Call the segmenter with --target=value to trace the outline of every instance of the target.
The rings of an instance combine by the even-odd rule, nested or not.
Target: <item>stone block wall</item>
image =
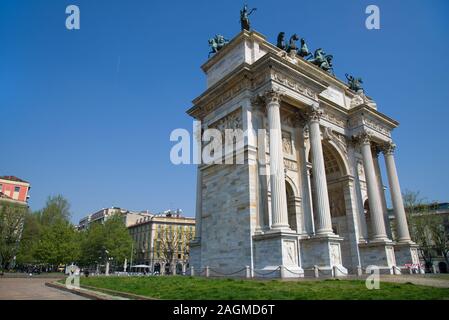
[[[251,264],[251,238],[250,207],[249,176],[249,169],[248,164],[214,165],[203,169],[202,214],[201,257],[201,268],[208,266],[213,269],[225,273],[231,273]]]

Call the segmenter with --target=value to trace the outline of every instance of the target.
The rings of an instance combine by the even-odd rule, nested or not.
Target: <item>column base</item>
[[[263,234],[258,234],[253,236],[254,250],[254,277],[267,278],[297,278],[304,277],[304,271],[301,266],[299,242],[298,240],[298,236],[293,230],[275,230],[271,229]]]
[[[402,269],[406,269],[413,265],[418,265],[420,264],[418,252],[418,245],[410,240],[406,242],[398,242],[394,244],[396,260],[397,265]]]
[[[393,243],[391,240],[385,240],[377,239],[379,240],[371,241],[368,243],[363,243],[359,244],[360,253],[362,265],[364,269],[370,266],[376,266],[382,274],[390,274],[399,273],[396,267],[396,262]]]
[[[320,275],[331,276],[335,274],[335,276],[348,276],[348,270],[342,265],[341,244],[344,239],[334,234],[329,235],[317,235],[308,239],[301,240],[301,244],[304,260],[303,268],[310,270],[316,267],[318,267]]]

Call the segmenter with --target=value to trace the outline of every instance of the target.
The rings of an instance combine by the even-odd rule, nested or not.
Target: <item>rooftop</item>
[[[28,183],[30,182],[21,179],[15,176],[0,176],[0,179],[12,181],[17,182]]]

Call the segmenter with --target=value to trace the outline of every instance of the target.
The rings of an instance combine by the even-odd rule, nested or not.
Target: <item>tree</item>
[[[55,196],[49,196],[46,203],[45,207],[41,210],[37,212],[39,220],[42,225],[51,225],[60,221],[61,220],[66,221],[70,221],[71,215],[70,208],[70,204],[67,199],[66,199],[61,195],[57,195]]]
[[[87,230],[82,232],[82,264],[87,266],[88,265],[99,264],[108,261],[108,259],[113,259],[113,262],[117,265],[123,264],[124,260],[129,257],[132,247],[132,239],[126,227],[122,217],[118,214],[112,216],[103,223],[93,223]]]
[[[22,234],[25,217],[28,211],[28,207],[18,204],[4,201],[0,203],[0,261],[2,269],[9,269],[12,261],[16,255],[19,247],[20,238]]]
[[[24,222],[24,226],[17,256],[17,263],[20,264],[35,263],[36,261],[34,254],[34,249],[39,240],[42,228],[39,222],[36,214],[28,211],[25,217]]]
[[[177,228],[171,225],[170,226],[164,225],[159,231],[158,236],[156,242],[157,243],[159,259],[163,262],[164,267],[167,263],[171,266],[170,268],[172,273],[175,273],[175,262],[179,254],[182,256],[188,256],[189,252],[189,242],[193,236],[188,232],[181,228]]]
[[[427,269],[430,269],[433,264],[433,260],[437,250],[441,252],[446,260],[447,262],[448,250],[448,235],[447,230],[444,225],[443,217],[435,213],[437,206],[437,202],[425,202],[419,192],[407,191],[406,190],[403,195],[404,206],[408,217],[411,239],[419,245],[419,252],[421,257],[424,261]]]
[[[19,247],[18,261],[23,264],[50,264],[54,266],[75,262],[80,257],[80,247],[79,234],[69,220],[71,216],[69,202],[61,195],[49,197],[44,208],[32,214],[28,214],[25,218],[22,240]]]
[[[50,225],[44,226],[40,235],[39,240],[34,249],[34,255],[37,261],[43,263],[47,263],[56,266],[62,264],[66,265],[77,261],[80,255],[80,245],[78,235],[78,233],[70,222],[61,220],[57,221]]]
[[[437,216],[436,221],[429,225],[429,230],[431,238],[434,244],[434,247],[436,251],[441,253],[445,260],[447,265],[449,265],[448,252],[449,254],[449,234],[447,226],[444,224],[444,220],[442,216]]]

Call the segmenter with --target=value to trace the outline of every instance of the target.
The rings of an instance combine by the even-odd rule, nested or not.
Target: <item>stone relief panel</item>
[[[282,146],[284,154],[286,154],[290,155],[293,153],[292,146],[292,141],[291,134],[290,132],[282,131]]]
[[[294,171],[298,171],[298,166],[296,161],[294,161],[287,159],[284,158],[284,167],[289,170]]]
[[[228,134],[225,130],[228,129],[234,130],[239,129],[243,130],[241,111],[241,109],[237,109],[209,126],[209,128],[211,128],[218,129],[222,134],[223,143],[226,141],[230,141],[229,139],[230,137],[225,135]],[[224,139],[228,138],[228,140]]]
[[[286,264],[289,265],[298,265],[298,259],[296,247],[296,243],[293,241],[291,241],[285,240],[283,243],[284,254],[286,258]]]
[[[308,87],[303,84],[284,75],[278,72],[273,72],[271,76],[271,79],[276,81],[294,91],[305,95],[316,100],[318,99],[316,92],[315,92]]]
[[[394,252],[394,251],[393,247],[389,246],[388,245],[385,249],[386,251],[387,261],[389,266],[396,265],[395,257]]]
[[[236,142],[237,137],[240,136],[242,140],[244,138],[243,131],[242,116],[241,109],[239,108],[218,120],[208,126],[208,129],[218,129],[221,133],[221,142],[223,147],[222,151],[224,155],[226,145],[227,146],[233,146],[235,151],[237,147]],[[203,148],[207,146],[211,143],[213,143],[213,139],[208,142],[202,142],[203,144],[202,146]],[[241,135],[237,132],[233,133],[233,130],[241,130]],[[227,131],[225,130],[230,129]]]
[[[365,181],[365,177],[363,163],[361,160],[357,160],[357,165],[356,163],[357,168],[357,172],[359,177],[359,180],[364,181]]]
[[[331,265],[342,265],[341,253],[340,246],[338,243],[331,243],[330,245],[330,249]]]
[[[345,128],[346,124],[346,119],[343,117],[327,110],[323,113],[321,117],[325,120],[339,127],[344,128]]]
[[[411,254],[412,260],[412,264],[417,264],[419,263],[419,259],[418,252],[416,248],[411,248]]]
[[[389,130],[379,122],[374,120],[365,118],[364,120],[364,124],[369,128],[373,130],[381,133],[386,136],[391,137],[391,133],[390,130]]]
[[[331,215],[333,217],[338,217],[345,216],[346,212],[345,205],[344,193],[342,188],[338,188],[334,189],[330,189],[328,192],[329,200]]]

